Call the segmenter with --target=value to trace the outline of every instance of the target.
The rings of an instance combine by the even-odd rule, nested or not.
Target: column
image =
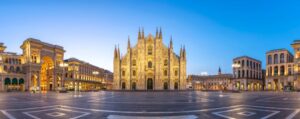
[[[41,77],[41,73],[40,72],[36,72],[38,73],[37,76],[37,82],[38,84],[37,85],[40,89],[41,91],[41,84],[40,86]]]

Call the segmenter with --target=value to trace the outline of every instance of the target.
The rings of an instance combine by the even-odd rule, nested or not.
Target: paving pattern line
[[[17,119],[10,114],[6,112],[8,111],[1,110],[1,111],[4,115],[10,119]]]
[[[110,115],[106,118],[109,119],[198,119],[198,117],[194,115],[190,115],[176,116],[157,116],[153,117],[141,116],[131,116],[115,115]]]
[[[5,111],[15,111],[28,110],[40,109],[47,108],[55,107],[59,107],[61,105],[55,105],[51,106],[42,106],[30,108],[26,108],[14,109],[5,109]]]
[[[198,110],[182,111],[170,111],[160,112],[162,111],[154,112],[156,111],[152,112],[138,111],[123,111],[107,110],[96,109],[84,108],[74,107],[62,105],[60,106],[62,107],[74,109],[84,110],[91,111],[99,112],[114,113],[132,114],[172,114],[189,113],[202,112],[206,111],[210,111],[222,109],[234,108],[244,106],[242,105],[237,105],[225,107],[216,108],[202,109]]]
[[[272,107],[260,106],[248,105],[244,105],[242,106],[250,107],[263,108],[269,109],[273,109],[286,110],[297,110],[300,108],[288,108],[276,107]]]
[[[288,119],[293,119],[300,111],[300,109],[298,109],[296,110],[287,117],[285,118]]]

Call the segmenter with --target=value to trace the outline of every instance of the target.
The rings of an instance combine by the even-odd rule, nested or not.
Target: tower
[[[116,45],[114,51],[114,79],[113,84],[114,82],[113,88],[115,89],[119,89],[120,87],[120,56],[119,47],[118,49]]]

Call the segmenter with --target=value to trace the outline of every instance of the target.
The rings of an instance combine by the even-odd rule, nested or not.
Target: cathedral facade
[[[180,49],[180,55],[174,54],[173,48],[172,37],[170,40],[170,44],[167,46],[163,44],[163,39],[161,29],[160,31],[156,30],[156,35],[154,36],[150,34],[148,36],[144,36],[144,30],[138,32],[138,40],[136,46],[131,46],[129,37],[128,40],[128,45],[126,54],[123,56],[120,55],[120,49],[116,47],[114,53],[114,81],[113,88],[116,90],[186,90],[186,51],[184,47]]]

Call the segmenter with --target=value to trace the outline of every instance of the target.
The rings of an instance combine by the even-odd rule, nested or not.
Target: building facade
[[[43,42],[39,40],[31,38],[30,38],[26,40],[25,40],[21,46],[21,48],[23,51],[22,58],[23,56],[24,63],[23,67],[25,72],[27,81],[26,80],[25,86],[27,90],[33,90],[50,91],[54,91],[58,89],[59,87],[63,87],[62,72],[63,68],[59,65],[63,63],[64,53],[65,51],[62,46],[55,45]]]
[[[104,73],[104,80],[103,85],[104,83],[104,89],[108,90],[112,90],[113,88],[113,73],[111,71],[107,70],[105,70]]]
[[[294,76],[294,88],[292,89],[299,91],[300,91],[300,40],[295,40],[291,45],[294,50],[295,55],[294,56],[294,72],[293,70]]]
[[[40,40],[32,38],[27,38],[21,46],[22,52],[21,56],[16,53],[7,52],[5,51],[6,47],[3,43],[0,43],[0,91],[55,91],[60,89],[64,89],[65,87],[69,88],[70,80],[82,81],[86,84],[91,84],[84,82],[85,80],[70,79],[76,77],[79,79],[83,79],[78,77],[78,75],[73,73],[74,72],[73,67],[77,67],[74,65],[77,63],[70,62],[70,66],[61,64],[67,64],[69,60],[65,62],[64,57],[65,49],[61,46],[55,45],[40,41]],[[90,67],[95,67],[91,69],[100,69],[99,74],[103,80],[104,70],[95,66],[89,66]],[[87,80],[92,80],[91,76],[92,77],[96,77],[89,74]],[[82,90],[91,88],[88,86],[82,86]],[[95,78],[96,82],[90,82],[98,84],[98,78],[99,77]],[[65,79],[68,82],[65,85]],[[90,88],[83,88],[84,87],[88,87]],[[111,73],[107,75],[112,75]],[[94,85],[90,86],[93,87]]]
[[[266,55],[266,64],[267,62],[266,69],[266,86],[266,90],[278,90],[276,91],[284,90],[284,88],[292,88],[295,86],[294,79],[294,69],[293,71],[294,65],[294,57],[292,53],[291,53],[286,49],[275,49],[277,50],[272,50],[267,52]]]
[[[103,69],[83,61],[79,60],[75,58],[71,58],[66,60],[65,59],[65,63],[69,64],[68,65],[64,70],[65,70],[65,86],[68,90],[83,91],[91,91],[100,90],[104,88],[105,76],[105,70]]]
[[[179,56],[174,53],[173,48],[172,38],[171,38],[169,46],[164,45],[163,42],[162,32],[157,30],[155,36],[151,35],[145,36],[143,30],[138,32],[138,40],[136,45],[132,47],[128,37],[128,45],[126,54],[121,57],[119,48],[115,48],[114,55],[114,84],[113,86],[115,90],[186,90],[186,53],[185,48],[181,48]]]
[[[6,47],[3,43],[0,43],[0,91],[6,90],[9,91],[24,91],[25,89],[25,80],[26,76],[24,72],[23,67],[24,61],[22,61],[22,56],[15,53],[7,52],[5,51]]]
[[[242,56],[233,59],[233,69],[234,77],[233,81],[234,89],[235,90],[254,91],[263,90],[263,76],[262,72],[261,61],[258,60],[247,56]]]
[[[300,90],[300,75],[299,71],[300,67],[300,40],[295,40],[291,45],[294,50],[294,54],[293,54],[286,49],[280,49],[268,51],[266,54],[267,64],[266,69],[267,67],[266,76],[266,89],[269,90],[279,91],[286,90]]]
[[[192,89],[195,90],[206,90],[217,91],[221,91],[232,90],[232,83],[233,75],[231,74],[223,74],[221,73],[221,69],[219,69],[219,71],[217,75],[189,75],[188,78],[188,83],[192,85]]]

